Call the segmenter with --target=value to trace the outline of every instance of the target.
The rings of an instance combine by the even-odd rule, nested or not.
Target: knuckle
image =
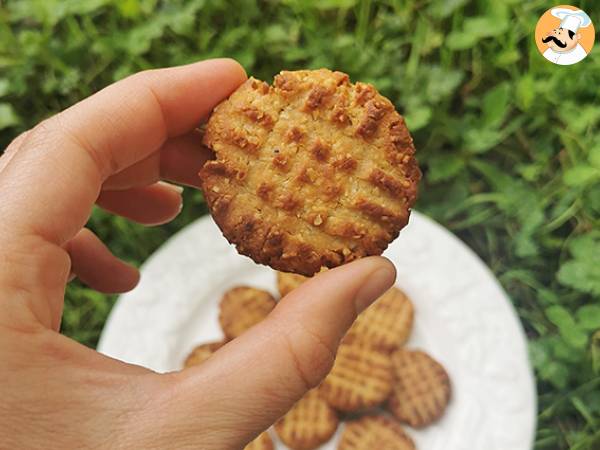
[[[320,382],[327,374],[332,367],[335,356],[335,350],[317,333],[302,325],[299,325],[289,331],[284,335],[288,353],[299,381],[303,384],[303,387],[307,390],[317,386]]]

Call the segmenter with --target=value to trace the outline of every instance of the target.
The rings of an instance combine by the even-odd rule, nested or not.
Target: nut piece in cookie
[[[435,361],[432,357],[421,351],[412,351],[404,349],[400,349],[392,354],[392,358],[394,377],[394,385],[392,394],[389,401],[388,408],[399,420],[415,428],[420,428],[430,424],[441,417],[446,408],[451,396],[451,388],[448,375],[442,365]]]
[[[311,276],[324,266],[334,267],[365,256],[381,254],[407,223],[411,208],[415,201],[420,173],[414,156],[415,150],[403,118],[396,112],[392,103],[366,83],[350,83],[347,74],[322,69],[282,72],[276,76],[272,86],[251,78],[215,108],[206,126],[203,143],[215,152],[215,159],[207,162],[200,172],[201,184],[210,212],[226,238],[237,247],[238,252],[277,270]]]
[[[274,428],[281,440],[290,448],[296,450],[311,450],[316,448],[330,439],[335,432],[338,426],[338,418],[335,412],[321,396],[318,389],[312,389],[303,396],[292,408],[288,413],[276,422]]]
[[[199,345],[195,347],[185,360],[184,364],[184,368],[186,368],[199,365],[203,363],[214,353],[226,343],[222,341],[218,341],[216,342],[211,342]]]
[[[219,323],[227,339],[234,339],[251,327],[263,320],[273,310],[276,305],[276,301],[270,293],[263,290],[245,286],[240,286],[228,290],[224,295],[220,303]]]
[[[358,411],[380,405],[388,398],[392,389],[392,383],[393,379],[391,362],[388,354],[359,341],[353,341],[350,337],[346,337],[341,343],[332,369],[319,388],[323,396],[331,406],[340,411],[349,412]]]
[[[275,448],[273,443],[268,433],[267,432],[263,432],[254,440],[247,445],[243,450],[274,450]]]
[[[391,418],[381,415],[367,415],[355,420],[352,420],[347,423],[343,432],[337,450],[415,450],[415,446],[411,438],[407,435],[399,424]]]
[[[398,288],[393,287],[362,312],[349,330],[349,335],[358,340],[362,340],[375,347],[390,352],[402,346],[408,339],[412,330],[414,312],[414,308],[409,298]]]

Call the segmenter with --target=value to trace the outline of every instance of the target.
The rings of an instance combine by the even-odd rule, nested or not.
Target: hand
[[[395,270],[387,260],[377,257],[367,258],[317,276],[281,301],[270,317],[218,351],[205,365],[165,375],[108,358],[59,334],[65,286],[72,273],[97,290],[120,293],[136,286],[139,272],[116,258],[85,226],[93,204],[144,224],[164,223],[178,214],[182,201],[179,189],[158,181],[162,179],[197,187],[197,172],[210,154],[201,144],[193,129],[246,78],[243,69],[232,60],[212,60],[181,67],[143,72],[110,86],[15,138],[0,162],[0,448],[146,448],[239,449],[288,410],[306,390],[318,384],[331,367],[337,345],[356,315],[394,283]]]

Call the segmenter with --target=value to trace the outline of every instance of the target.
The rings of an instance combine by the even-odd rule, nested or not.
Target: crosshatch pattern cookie
[[[359,340],[363,340],[376,347],[386,351],[391,351],[403,345],[408,339],[412,330],[414,311],[412,303],[406,295],[397,288],[393,287],[359,315],[348,334]]]
[[[341,343],[332,369],[319,388],[323,396],[331,406],[341,411],[352,412],[376,406],[384,402],[391,392],[393,379],[391,363],[389,355],[368,345],[351,339],[351,337],[346,337]]]
[[[235,91],[230,98],[216,107],[206,126],[203,143],[215,152],[216,159],[205,164],[200,173],[202,188],[211,213],[226,238],[237,247],[238,252],[278,270],[311,276],[323,266],[334,267],[364,256],[381,254],[408,221],[410,209],[415,201],[420,173],[415,159],[413,142],[402,117],[396,112],[392,103],[377,92],[373,86],[363,83],[351,84],[347,74],[322,69],[312,71],[280,72],[272,86],[252,78]]]
[[[347,423],[338,446],[338,450],[416,450],[412,440],[404,431],[400,425],[390,418],[379,415],[373,416],[365,416]]]
[[[439,418],[445,410],[451,395],[451,388],[449,378],[443,366],[422,351],[412,351],[404,349],[400,349],[392,354],[392,361],[394,372],[394,388],[388,406],[389,410],[401,421],[415,428],[420,428],[430,424]]]
[[[270,437],[267,432],[263,432],[254,440],[245,447],[244,450],[274,450],[274,446],[272,441]]]
[[[263,320],[276,306],[276,302],[272,295],[268,292],[260,289],[243,286],[230,289],[223,296],[220,305],[219,321],[224,334],[229,339],[234,339],[251,327]]]
[[[322,397],[317,389],[312,389],[305,396],[294,405],[290,411],[275,424],[274,428],[280,438],[290,449],[297,450],[311,450],[316,448],[330,439],[337,429],[338,423],[338,418],[335,412]]]
[[[186,359],[184,363],[184,367],[186,368],[199,365],[206,361],[210,356],[226,343],[219,341],[217,342],[212,342],[199,345],[193,349]]]

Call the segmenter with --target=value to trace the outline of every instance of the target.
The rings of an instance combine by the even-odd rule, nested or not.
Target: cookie
[[[451,396],[451,388],[448,375],[442,365],[422,351],[412,351],[404,349],[400,349],[392,354],[392,361],[394,373],[394,388],[388,404],[389,411],[401,421],[415,428],[420,428],[430,424],[440,418],[446,408]]]
[[[369,344],[386,351],[391,352],[405,343],[408,339],[412,330],[414,311],[412,303],[406,295],[397,288],[393,287],[362,312],[350,329],[348,334],[359,340],[364,340]]]
[[[332,369],[319,388],[323,396],[332,407],[345,412],[352,412],[376,406],[384,402],[391,392],[393,379],[391,363],[389,355],[375,348],[358,341],[354,341],[347,336],[341,343]]]
[[[210,212],[226,238],[237,247],[238,252],[277,270],[311,276],[323,266],[334,267],[365,256],[381,254],[407,223],[411,207],[415,201],[420,173],[415,159],[413,142],[402,118],[389,100],[379,94],[373,86],[363,83],[352,84],[345,73],[319,70],[284,71],[277,75],[272,86],[252,78],[237,89],[230,97],[215,108],[206,126],[203,143],[215,152],[215,159],[206,163],[200,172],[201,184]]]
[[[369,416],[364,416],[356,420],[349,421],[346,425],[337,448],[339,450],[415,450],[415,446],[411,438],[407,435],[399,424],[392,419],[381,415],[373,415]]]
[[[277,271],[277,286],[279,294],[283,297],[298,287],[307,280],[310,278],[304,276],[292,273],[281,272]]]
[[[263,290],[245,286],[239,286],[228,290],[224,295],[220,303],[219,323],[227,339],[234,339],[251,327],[263,320],[273,310],[276,305],[276,301],[270,293]]]
[[[267,432],[263,432],[254,440],[247,445],[243,450],[274,450],[275,448],[271,439]]]
[[[184,367],[186,368],[199,365],[206,361],[210,356],[226,343],[219,341],[217,342],[212,342],[199,345],[195,347],[186,359],[184,363]]]
[[[302,284],[312,277],[305,277],[305,276],[292,273],[281,272],[277,271],[277,287],[279,292],[282,297],[294,290]],[[329,269],[322,267],[318,273],[322,273]]]
[[[338,418],[335,412],[321,396],[317,388],[306,393],[303,398],[298,401],[287,414],[277,421],[274,426],[276,432],[281,440],[292,450],[311,450],[316,448],[330,439],[337,429],[338,423]]]

